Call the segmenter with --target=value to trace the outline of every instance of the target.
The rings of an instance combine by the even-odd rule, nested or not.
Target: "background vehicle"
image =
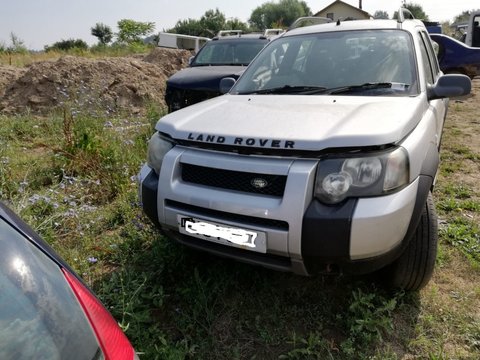
[[[163,32],[157,34],[158,38],[158,43],[156,44],[160,47],[163,47],[179,49],[185,49],[197,52],[207,42],[211,39],[204,37],[194,36]]]
[[[438,44],[438,60],[441,68],[444,73],[458,73],[467,75],[472,79],[476,76],[480,75],[480,48],[472,47],[468,46],[461,42],[454,39],[454,38],[441,34],[430,34],[431,39]]]
[[[101,359],[124,360],[138,359],[128,340],[113,318],[94,295],[73,271],[39,236],[4,205],[0,203],[0,356],[2,360],[34,359]]]
[[[445,73],[458,73],[467,75],[472,79],[476,76],[480,75],[480,28],[479,24],[480,16],[480,11],[472,11],[468,24],[462,24],[463,35],[459,41],[454,38],[440,33],[438,26],[433,26],[434,23],[426,23],[429,32],[432,40],[438,44],[438,59],[441,70]]]
[[[434,268],[438,238],[436,214],[431,193],[439,166],[440,143],[449,97],[468,94],[471,87],[470,79],[463,75],[445,75],[440,71],[435,52],[424,24],[420,20],[407,19],[400,10],[399,20],[374,20],[339,22],[293,29],[267,45],[252,62],[239,79],[222,79],[221,88],[234,84],[229,93],[165,116],[156,125],[156,132],[150,140],[147,162],[140,171],[140,195],[145,213],[168,236],[188,246],[274,269],[308,275],[323,272],[343,271],[358,274],[381,270],[390,286],[416,291],[428,283]],[[241,242],[229,240],[243,229],[249,237]],[[185,226],[194,223],[195,232],[189,232]]]
[[[231,31],[222,33],[205,44],[202,48],[192,59],[189,67],[178,72],[168,79],[166,88],[165,99],[170,113],[179,109],[199,102],[220,95],[219,86],[220,80],[225,77],[229,77],[238,78],[245,68],[263,47],[268,43],[270,36],[263,34],[244,34],[237,32],[233,36]]]

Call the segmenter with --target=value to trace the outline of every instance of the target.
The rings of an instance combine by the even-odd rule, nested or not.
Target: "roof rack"
[[[221,30],[217,33],[217,37],[230,36],[236,36],[240,37],[242,35],[243,31],[241,30]]]
[[[402,7],[398,9],[398,17],[397,21],[398,23],[402,23],[407,19],[415,19],[415,18],[411,11],[406,8]]]
[[[332,19],[324,17],[310,16],[306,16],[308,17],[301,17],[294,21],[287,31],[297,28],[302,27],[321,24],[328,23],[332,22]]]

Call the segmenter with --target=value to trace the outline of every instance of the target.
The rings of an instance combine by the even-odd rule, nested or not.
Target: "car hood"
[[[210,89],[214,86],[218,91],[218,85],[221,79],[227,77],[232,77],[237,79],[246,67],[241,65],[237,66],[211,66],[191,67],[183,69],[171,76],[167,81],[167,86],[185,89],[196,89],[200,90],[205,89]]]
[[[156,129],[176,139],[208,144],[216,144],[255,148],[317,151],[329,148],[376,146],[397,143],[413,130],[427,109],[424,94],[413,97],[320,96],[284,95],[231,95],[227,94],[186,108],[163,117],[157,124]]]

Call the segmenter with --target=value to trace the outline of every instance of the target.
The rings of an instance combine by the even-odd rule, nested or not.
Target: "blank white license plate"
[[[249,250],[264,253],[266,253],[266,234],[262,232],[239,228],[199,219],[182,215],[177,215],[177,219],[180,233],[184,234],[205,240],[230,246]]]

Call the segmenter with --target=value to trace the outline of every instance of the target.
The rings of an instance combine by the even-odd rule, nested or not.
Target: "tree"
[[[273,2],[267,2],[253,10],[249,20],[250,26],[260,30],[264,30],[268,28],[281,26],[282,27],[287,27],[300,17],[312,15],[311,11],[305,1],[293,0],[281,0],[277,3]]]
[[[199,20],[193,19],[181,20],[177,21],[176,25],[171,29],[167,30],[168,32],[189,35],[196,36],[211,37],[216,35],[221,30],[241,30],[245,32],[249,31],[248,25],[236,18],[231,18],[226,21],[225,15],[217,9],[215,10],[208,10]]]
[[[88,44],[83,40],[79,39],[70,39],[66,40],[62,40],[58,42],[56,42],[50,46],[45,46],[45,51],[50,51],[55,50],[66,51],[74,49],[85,50],[89,49],[88,48]]]
[[[201,17],[200,22],[201,27],[205,30],[207,36],[214,36],[221,30],[225,28],[225,15],[218,10],[218,7],[215,11],[211,10],[206,11],[205,14]]]
[[[99,39],[99,44],[106,45],[112,41],[113,35],[112,29],[108,26],[102,23],[98,23],[93,27],[91,29],[91,34]]]
[[[465,10],[460,14],[454,17],[453,24],[456,24],[467,23],[470,17],[471,13],[471,11],[469,10]]]
[[[200,21],[199,20],[191,19],[190,18],[186,20],[178,20],[174,27],[170,29],[167,30],[167,32],[187,35],[196,36],[203,36],[203,30],[201,27]]]
[[[126,43],[128,44],[136,42],[141,42],[141,36],[145,37],[152,33],[155,27],[154,22],[138,22],[133,20],[127,19],[123,19],[117,22],[117,24],[119,31],[117,34],[117,38],[120,43]]]
[[[230,18],[232,19],[228,19],[225,25],[224,29],[229,30],[242,30],[243,32],[247,32],[249,31],[249,27],[248,25],[237,18]]]
[[[376,10],[373,16],[374,19],[389,19],[389,16],[387,12],[382,10]]]
[[[10,37],[11,45],[7,46],[4,45],[6,44],[0,44],[0,52],[17,53],[26,53],[29,51],[28,50],[24,44],[24,41],[18,37],[15,33],[11,32]]]
[[[428,16],[424,11],[421,5],[414,3],[405,3],[403,7],[404,7],[410,11],[416,19],[420,19],[422,20],[429,21],[429,17]],[[395,11],[393,18],[395,19],[398,18],[398,11]]]

